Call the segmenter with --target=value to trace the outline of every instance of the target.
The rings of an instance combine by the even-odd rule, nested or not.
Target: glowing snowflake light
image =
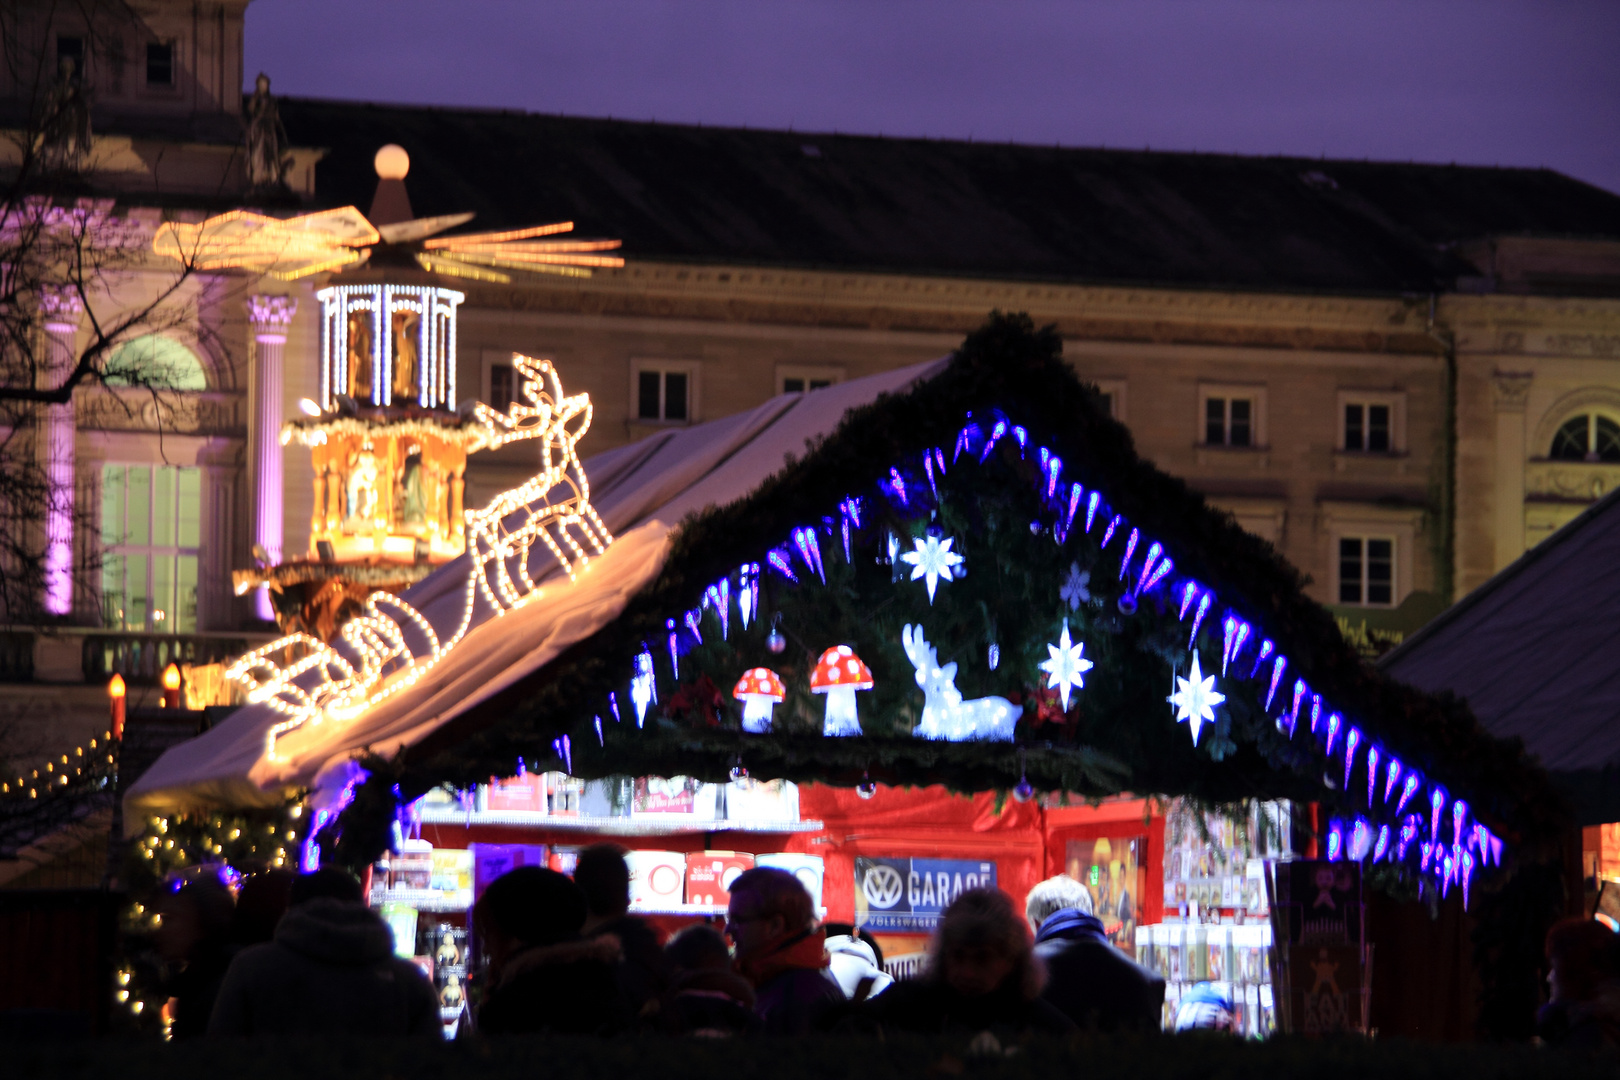
[[[1068,575],[1060,590],[1060,600],[1068,604],[1072,612],[1078,610],[1081,604],[1090,601],[1089,583],[1090,575],[1088,571],[1082,571],[1077,562],[1071,564]]]
[[[1048,688],[1058,689],[1064,710],[1068,709],[1070,688],[1083,688],[1083,675],[1095,665],[1083,657],[1083,642],[1071,643],[1068,625],[1065,617],[1058,644],[1048,644],[1049,658],[1039,666],[1048,676]]]
[[[1213,675],[1206,677],[1201,673],[1199,655],[1194,651],[1189,678],[1176,677],[1177,689],[1170,697],[1170,703],[1176,707],[1176,722],[1186,721],[1190,723],[1193,741],[1196,747],[1201,731],[1202,723],[1214,721],[1214,707],[1224,702],[1225,696],[1214,690],[1215,679]]]
[[[913,566],[911,580],[925,579],[930,602],[932,604],[938,582],[954,580],[953,570],[963,564],[964,558],[951,550],[955,538],[941,538],[931,535],[914,539],[915,550],[901,555],[901,560]]]

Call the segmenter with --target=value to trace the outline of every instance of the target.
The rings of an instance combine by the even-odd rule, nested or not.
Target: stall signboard
[[[936,927],[945,908],[964,891],[980,887],[996,887],[996,867],[994,861],[879,857],[856,857],[855,862],[855,899],[857,924],[873,931],[906,932],[929,932]]]

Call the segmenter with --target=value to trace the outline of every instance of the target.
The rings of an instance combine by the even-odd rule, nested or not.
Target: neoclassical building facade
[[[372,162],[380,146],[400,145],[386,198],[416,217],[476,213],[467,230],[574,221],[578,235],[622,239],[625,264],[583,276],[537,275],[507,282],[444,277],[460,295],[453,358],[457,397],[503,406],[515,392],[512,352],[551,358],[570,392],[589,392],[595,418],[581,455],[948,352],[993,310],[1023,311],[1060,329],[1069,363],[1099,387],[1144,454],[1270,541],[1311,580],[1310,591],[1375,650],[1466,594],[1620,481],[1620,197],[1551,172],[1048,148],[686,127],[494,112],[284,100],[285,172],[272,188],[251,176],[241,80],[241,7],[154,3],[122,48],[157,42],[146,84],[92,39],[58,27],[47,47],[81,51],[87,74],[112,86],[93,112],[85,181],[115,216],[146,232],[247,206],[277,218],[351,205],[368,214],[384,195]],[[319,401],[325,271],[291,281],[223,268],[191,276],[176,297],[194,319],[122,342],[131,362],[173,373],[165,395],[112,385],[80,391],[65,419],[79,519],[71,544],[80,572],[62,618],[9,628],[14,664],[0,701],[50,701],[93,717],[109,671],[149,680],[162,657],[211,658],[270,635],[262,594],[236,595],[231,572],[310,553],[317,486],[308,448],[279,438],[306,400]],[[518,443],[468,460],[464,505],[475,508],[534,472],[534,448]],[[103,314],[161,289],[174,268],[153,256]],[[42,327],[70,352],[88,340],[86,313],[63,309]]]

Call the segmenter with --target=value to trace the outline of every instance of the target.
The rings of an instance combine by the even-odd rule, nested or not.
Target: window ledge
[[[1403,476],[1407,474],[1410,462],[1410,454],[1401,450],[1384,452],[1335,450],[1333,454],[1333,469],[1337,472],[1360,476]]]
[[[1197,464],[1201,467],[1216,465],[1240,465],[1247,468],[1256,468],[1263,469],[1269,467],[1269,446],[1259,446],[1237,447],[1215,444],[1200,443],[1195,446]]]

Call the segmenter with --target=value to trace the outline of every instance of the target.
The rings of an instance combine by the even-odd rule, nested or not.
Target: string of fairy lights
[[[48,760],[39,768],[34,768],[27,774],[19,773],[14,779],[0,780],[0,794],[35,799],[43,792],[49,795],[54,789],[67,787],[75,780],[90,775],[98,779],[106,775],[108,769],[116,764],[116,757],[112,750],[113,733],[105,730],[101,736],[88,739],[85,743]]]
[[[524,484],[497,495],[484,509],[466,511],[467,545],[470,561],[458,626],[445,637],[411,603],[384,591],[369,596],[361,614],[347,621],[339,632],[343,650],[304,633],[293,633],[241,656],[227,670],[225,675],[245,688],[249,702],[262,703],[287,717],[266,731],[265,758],[279,761],[278,741],[287,734],[307,726],[351,721],[383,700],[415,684],[460,643],[482,615],[497,618],[536,599],[542,592],[529,558],[538,547],[546,547],[570,580],[614,539],[590,503],[589,483],[577,453],[577,443],[589,429],[593,411],[587,394],[565,395],[555,368],[548,360],[514,355],[514,368],[522,380],[520,396],[504,414],[478,402],[475,414],[482,429],[478,446],[498,447],[520,440],[539,440],[542,469]]]

